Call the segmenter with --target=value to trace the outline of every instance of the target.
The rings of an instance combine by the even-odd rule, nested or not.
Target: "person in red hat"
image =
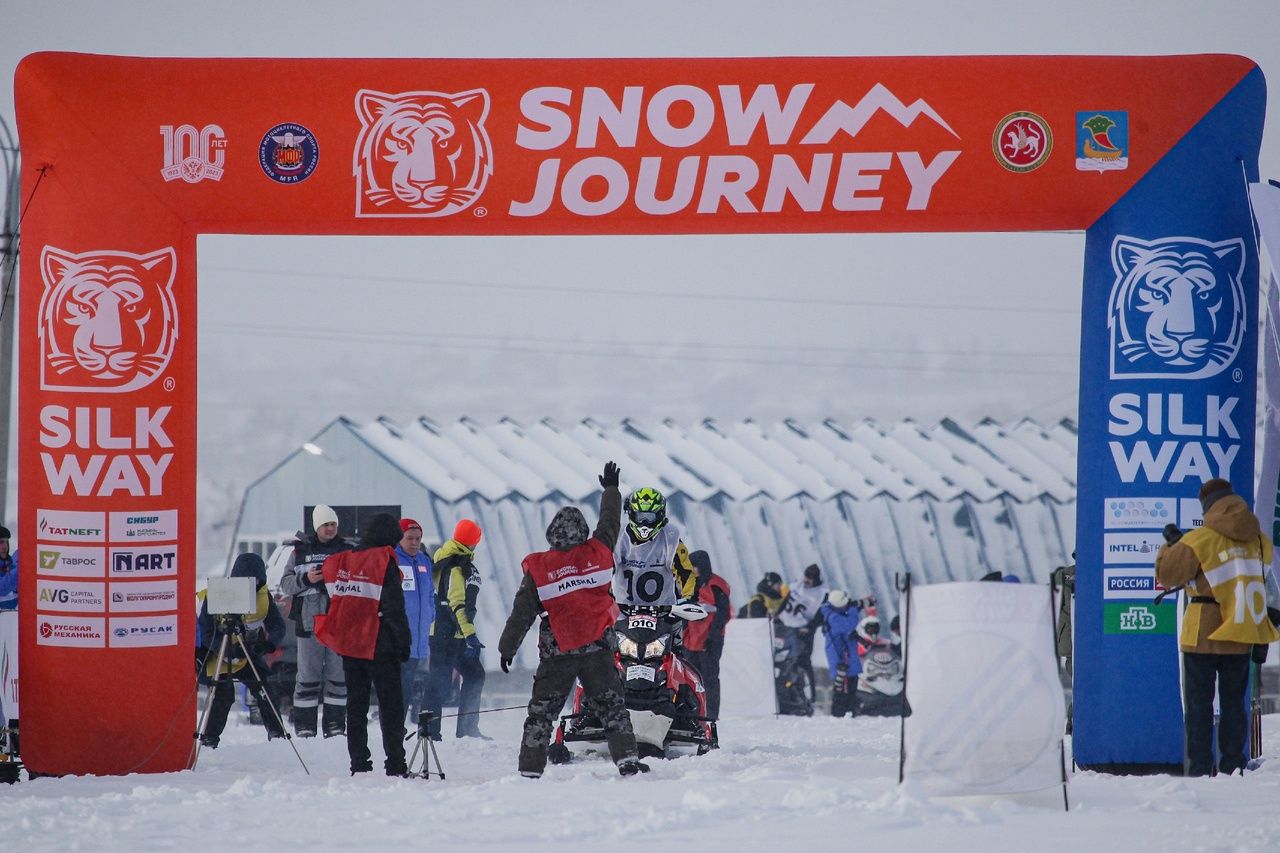
[[[434,553],[433,572],[436,602],[436,618],[431,630],[428,684],[423,709],[431,711],[435,716],[428,728],[428,735],[435,740],[441,740],[440,714],[444,699],[451,687],[453,672],[457,671],[462,680],[456,736],[486,738],[479,730],[478,717],[485,672],[480,656],[484,647],[477,635],[474,620],[481,577],[474,563],[475,554],[482,537],[482,529],[472,519],[462,519],[456,525],[452,537]]]
[[[395,550],[405,601],[406,616],[411,630],[411,644],[410,659],[401,666],[401,682],[405,708],[410,720],[416,725],[417,717],[422,708],[426,685],[429,654],[430,630],[436,614],[436,606],[431,559],[422,548],[423,529],[417,521],[411,518],[401,518],[399,524],[403,536]]]

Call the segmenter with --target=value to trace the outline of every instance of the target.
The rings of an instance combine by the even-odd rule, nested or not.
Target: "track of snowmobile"
[[[490,742],[445,740],[439,746],[447,781],[390,779],[379,775],[350,778],[343,739],[296,741],[313,774],[306,777],[285,743],[265,741],[262,731],[233,718],[217,751],[204,751],[196,772],[132,777],[37,779],[0,791],[8,818],[0,850],[166,849],[217,837],[227,844],[265,849],[433,848],[443,843],[471,850],[599,849],[640,850],[805,849],[1003,850],[1070,851],[1275,850],[1280,842],[1280,714],[1265,718],[1266,762],[1247,777],[1185,780],[1167,777],[1124,778],[1078,773],[1071,782],[1071,813],[1063,813],[1060,788],[1017,798],[938,799],[897,783],[898,719],[817,717],[727,721],[721,725],[722,748],[705,756],[651,761],[651,774],[623,780],[600,754],[549,769],[541,781],[522,780],[514,771],[522,712],[487,713],[481,727],[496,739]],[[376,764],[381,751],[375,722],[369,728]]]

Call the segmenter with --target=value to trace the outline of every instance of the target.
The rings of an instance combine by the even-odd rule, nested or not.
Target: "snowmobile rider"
[[[1252,650],[1280,639],[1273,622],[1280,621],[1280,610],[1269,614],[1265,599],[1265,573],[1272,560],[1272,544],[1254,513],[1224,478],[1206,480],[1199,492],[1204,525],[1179,536],[1176,527],[1158,552],[1155,563],[1157,580],[1168,590],[1184,586],[1190,601],[1184,614],[1179,646],[1182,652],[1183,682],[1185,701],[1185,774],[1192,777],[1243,772],[1246,766],[1245,746],[1248,721],[1245,698]],[[1215,680],[1219,697],[1218,765],[1215,769],[1212,748]]]
[[[232,638],[229,643],[219,672],[216,657],[222,637],[220,626],[208,610],[205,589],[197,594],[199,602],[197,660],[204,663],[200,681],[214,681],[214,695],[200,740],[203,747],[217,748],[235,697],[232,679],[242,682],[257,701],[269,740],[286,736],[283,723],[276,714],[279,704],[269,683],[264,680],[268,671],[264,656],[276,650],[285,637],[286,625],[266,586],[266,567],[261,557],[251,553],[238,554],[229,576],[254,578],[256,585],[256,610],[244,617],[244,649]],[[249,666],[244,654],[245,649],[252,658],[253,668]]]
[[[628,522],[614,549],[614,598],[620,606],[668,606],[694,601],[697,590],[697,571],[681,538],[679,528],[668,519],[665,499],[661,492],[648,486],[633,491],[626,501]]]
[[[829,594],[826,601],[819,609],[819,616],[822,620],[825,639],[825,651],[832,681],[831,716],[842,717],[847,713],[857,716],[856,691],[858,678],[862,670],[861,660],[857,652],[856,633],[861,617],[861,611],[843,590],[833,590]]]
[[[553,725],[576,679],[580,680],[588,697],[600,707],[610,754],[623,777],[649,771],[647,765],[639,762],[636,741],[623,697],[625,687],[614,661],[613,627],[615,603],[609,587],[613,576],[613,555],[622,516],[618,466],[609,461],[598,479],[602,487],[599,521],[589,539],[586,519],[576,507],[563,507],[556,513],[545,533],[551,550],[529,554],[521,563],[524,574],[499,642],[500,664],[504,673],[508,671],[530,626],[540,613],[546,612],[539,634],[539,665],[535,675],[518,760],[519,773],[526,778],[540,778],[545,768]]]

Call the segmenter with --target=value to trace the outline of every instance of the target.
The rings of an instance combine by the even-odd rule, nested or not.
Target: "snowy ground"
[[[494,742],[444,740],[440,747],[446,782],[349,776],[342,739],[295,741],[313,774],[306,777],[286,743],[265,741],[262,731],[233,717],[217,751],[205,750],[195,772],[121,778],[36,779],[0,791],[0,807],[5,815],[0,850],[76,850],[173,849],[218,836],[231,849],[440,849],[441,843],[465,850],[755,850],[1078,851],[1277,850],[1280,846],[1280,714],[1265,718],[1266,757],[1261,768],[1245,777],[1186,780],[1167,777],[1121,778],[1080,772],[1070,783],[1071,812],[1063,813],[1060,789],[1014,798],[937,799],[897,782],[898,721],[885,719],[787,718],[723,722],[721,749],[706,756],[654,762],[649,775],[622,780],[601,755],[586,755],[570,766],[551,767],[539,782],[515,774],[515,748],[523,713],[509,711],[485,715],[483,726]],[[380,759],[375,723],[371,729],[376,764]]]

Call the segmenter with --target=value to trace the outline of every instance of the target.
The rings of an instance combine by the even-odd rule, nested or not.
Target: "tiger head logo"
[[[354,150],[354,172],[357,184],[357,216],[378,217],[442,217],[461,211],[473,204],[483,191],[492,172],[492,150],[484,125],[489,109],[489,96],[485,90],[479,89],[453,94],[426,91],[390,94],[360,89],[354,104],[362,125]]]
[[[1108,313],[1111,342],[1111,379],[1152,378],[1202,379],[1218,374],[1233,362],[1241,347],[1245,330],[1245,303],[1242,279],[1246,257],[1244,240],[1235,238],[1216,243],[1189,237],[1172,237],[1149,241],[1118,235],[1113,241],[1111,255],[1116,278],[1110,297]]]
[[[119,251],[98,251],[74,254],[46,245],[40,258],[44,288],[39,310],[42,348],[41,385],[43,390],[128,392],[146,386],[169,364],[178,335],[177,308],[172,289],[178,259],[172,246],[143,256]]]

